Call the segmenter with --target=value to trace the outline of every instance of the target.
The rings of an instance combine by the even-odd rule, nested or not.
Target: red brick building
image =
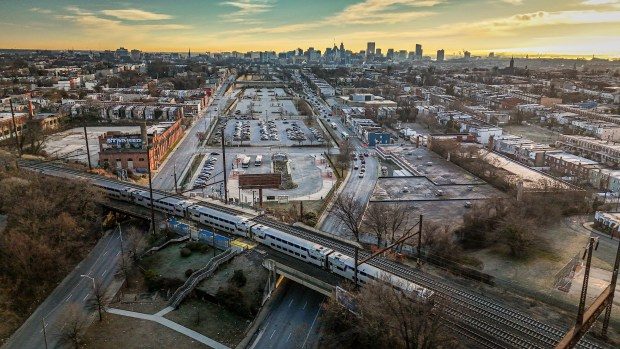
[[[107,132],[99,137],[99,166],[111,169],[118,169],[118,168],[135,170],[137,172],[147,172],[148,163],[147,154],[147,145],[151,147],[148,150],[150,157],[152,171],[158,168],[171,147],[183,137],[183,128],[181,124],[181,118],[176,121],[160,123],[149,127],[142,125],[140,133],[122,133],[117,131],[111,132]]]

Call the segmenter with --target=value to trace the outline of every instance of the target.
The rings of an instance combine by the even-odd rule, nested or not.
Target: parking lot
[[[246,88],[240,97],[232,116],[235,116],[262,119],[276,119],[285,118],[289,116],[300,115],[291,99],[284,99],[287,95],[285,91],[281,88]]]
[[[399,177],[387,178],[378,178],[371,200],[374,201],[426,201],[449,200],[479,200],[494,197],[501,195],[499,191],[488,184],[462,185],[436,185],[425,177]]]
[[[225,131],[225,139],[234,145],[255,146],[289,146],[312,145],[319,145],[324,143],[325,141],[320,130],[306,126],[302,120],[272,120],[268,121],[256,120],[238,120],[230,119],[226,122]],[[216,132],[215,137],[219,136]]]
[[[416,172],[412,175],[418,175],[425,176],[436,184],[483,184],[483,181],[455,164],[446,160],[435,153],[422,146],[418,148],[414,146],[391,146],[386,148],[393,154],[397,155],[411,167]]]

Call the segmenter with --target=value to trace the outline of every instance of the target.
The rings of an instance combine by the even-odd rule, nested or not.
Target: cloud
[[[49,9],[47,9],[36,7],[32,7],[34,8],[30,8],[30,11],[43,14],[50,14],[53,12]]]
[[[60,15],[56,15],[56,18],[65,21],[70,21],[82,27],[87,30],[94,32],[116,33],[123,32],[129,33],[134,32],[147,32],[159,30],[172,30],[189,29],[189,26],[172,23],[146,24],[134,24],[124,23],[117,19],[112,19],[101,17],[94,13],[87,11],[75,6],[71,6],[65,8],[69,14]],[[135,21],[140,21],[136,19],[132,19]]]
[[[523,0],[501,0],[502,2],[515,5],[519,5],[523,3]]]
[[[620,4],[620,0],[586,0],[581,2],[582,5],[592,6],[605,5],[613,5]]]
[[[119,9],[115,10],[102,10],[101,13],[113,17],[120,19],[132,21],[137,21],[160,20],[171,19],[172,16],[165,14],[155,13],[142,10],[138,9]]]
[[[237,8],[238,12],[242,12],[246,14],[250,14],[261,13],[269,11],[274,5],[271,3],[263,1],[240,0],[238,1],[227,1],[220,3],[220,5],[231,6]]]
[[[417,9],[432,7],[443,2],[443,0],[366,0],[362,2],[348,6],[344,10],[332,17],[332,22],[340,24],[387,24],[405,22],[417,18],[429,16],[434,14],[434,12],[426,11],[420,11]]]
[[[235,11],[219,15],[219,18],[226,22],[257,25],[263,23],[262,19],[257,18],[256,15],[270,11],[274,7],[274,3],[269,0],[239,0],[235,1],[225,1],[220,3],[220,5],[234,8]]]

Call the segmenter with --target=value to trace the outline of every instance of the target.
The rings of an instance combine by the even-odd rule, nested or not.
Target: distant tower
[[[509,66],[511,71],[515,70],[514,69],[514,57],[511,57],[510,64]]]
[[[192,58],[191,57],[191,48],[188,48],[188,59]]]
[[[341,42],[340,47],[340,51],[343,52],[344,52],[345,49],[344,46],[343,42]]]

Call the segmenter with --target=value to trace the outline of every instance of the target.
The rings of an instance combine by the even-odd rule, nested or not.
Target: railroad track
[[[446,302],[446,325],[456,332],[488,348],[553,348],[565,334],[562,330],[536,320],[517,311],[502,306],[499,302],[454,285],[413,268],[379,257],[367,263],[387,271],[434,291],[437,296]],[[278,229],[299,237],[325,246],[350,256],[354,256],[354,248],[342,242],[299,227],[295,227],[264,217],[254,218],[255,222]],[[49,163],[33,163],[24,161],[20,164],[25,167],[69,173],[81,177],[103,181],[116,182],[118,181]],[[198,204],[231,214],[243,216],[248,216],[247,212],[207,202],[202,202]],[[598,349],[607,347],[583,338],[576,347],[586,349]],[[124,186],[144,190],[143,186],[122,182]],[[360,260],[369,257],[369,252],[359,251]],[[153,190],[153,192],[162,195],[171,195],[168,191]],[[181,195],[173,195],[180,198],[187,198]]]

